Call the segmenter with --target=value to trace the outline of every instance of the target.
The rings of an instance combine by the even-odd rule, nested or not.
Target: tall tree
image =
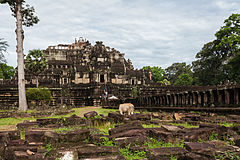
[[[204,45],[204,46],[200,52],[198,52],[196,56],[197,60],[192,63],[193,67],[194,75],[194,80],[200,85],[216,85],[223,81],[227,79],[231,81],[238,80],[239,73],[237,72],[239,60],[238,57],[240,49],[240,14],[232,14],[229,18],[224,21],[224,26],[215,34],[216,40],[215,40]]]
[[[231,57],[232,56],[236,56],[240,49],[240,14],[233,14],[228,18],[224,21],[224,23],[225,25],[218,31],[217,31],[215,35],[217,39],[218,41],[219,39],[219,43],[217,46],[217,47],[222,48],[227,48],[228,50],[228,52],[226,54]]]
[[[225,51],[226,52],[227,51],[226,48],[218,49],[220,48],[216,47],[219,42],[220,41],[215,40],[206,44],[205,44],[200,52],[198,52],[196,56],[197,60],[192,62],[192,66],[194,74],[193,75],[194,81],[193,83],[197,85],[216,85],[220,83],[224,78],[225,76],[223,72],[223,63],[226,59]]]
[[[166,74],[166,78],[172,83],[170,84],[174,84],[175,82],[181,74],[187,74],[191,76],[192,77],[191,65],[188,65],[184,62],[180,63],[173,63],[172,65],[165,69]]]
[[[42,73],[45,69],[47,65],[46,55],[40,50],[30,50],[28,56],[27,54],[25,65],[29,72],[33,74],[34,76],[35,74],[36,80],[36,86],[38,89],[38,83],[39,85],[38,79],[40,78],[38,78],[40,73]]]
[[[25,3],[25,0],[0,0],[0,4],[8,4],[13,14],[12,14],[16,19],[16,33],[17,45],[17,49],[16,49],[18,57],[17,56],[18,68],[18,81],[19,101],[19,110],[26,111],[27,109],[26,93],[25,88],[25,84],[24,65],[24,55],[23,48],[24,32],[22,28],[22,25],[25,25],[27,27],[33,26],[34,24],[38,23],[39,20],[38,17],[34,16],[34,13],[35,11],[33,7],[31,7]]]
[[[8,47],[7,41],[4,41],[3,38],[0,38],[0,64],[5,63],[6,63],[5,56],[4,58],[4,53],[8,52],[7,51],[7,47]]]
[[[160,67],[156,66],[152,67],[148,66],[143,67],[144,70],[150,70],[152,75],[152,80],[155,82],[159,82],[159,83],[164,80],[164,77],[165,73],[164,69],[163,69]]]

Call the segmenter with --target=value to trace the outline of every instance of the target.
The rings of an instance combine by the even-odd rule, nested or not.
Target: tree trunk
[[[23,45],[24,33],[22,27],[22,23],[23,17],[21,12],[22,8],[22,1],[20,0],[16,0],[16,30],[17,48],[17,53],[18,71],[18,83],[19,101],[19,110],[26,111],[27,109],[27,105],[25,87],[25,83],[24,66],[24,60]]]
[[[38,78],[39,79],[37,74],[36,79],[36,88],[38,88],[39,84]]]

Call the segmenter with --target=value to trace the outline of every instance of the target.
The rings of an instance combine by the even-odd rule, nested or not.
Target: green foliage
[[[235,57],[231,58],[225,68],[226,68],[226,72],[228,76],[228,80],[229,79],[232,81],[236,81],[238,84],[240,81],[240,71],[239,73],[240,69],[240,54],[237,54]]]
[[[142,124],[143,128],[160,128],[162,126],[160,125],[152,124],[146,125],[148,124]]]
[[[41,102],[48,103],[52,101],[52,96],[50,90],[47,88],[28,88],[26,94],[28,102],[29,101]]]
[[[40,50],[30,50],[28,56],[27,54],[25,65],[29,72],[36,76],[37,80],[37,88],[38,86],[38,75],[44,71],[47,66],[47,62],[46,55]]]
[[[218,140],[218,134],[214,132],[209,136],[209,141]]]
[[[22,9],[21,11],[23,18],[22,25],[25,25],[27,27],[33,26],[33,25],[38,23],[39,21],[38,17],[36,16],[34,16],[35,10],[34,8],[29,5],[25,3],[25,0],[23,0],[19,1],[20,4]],[[16,0],[0,0],[0,4],[7,4],[9,5],[12,12],[12,14],[15,18],[16,17],[16,13],[17,7],[18,4]]]
[[[171,155],[170,158],[170,160],[177,160],[177,158],[175,156]]]
[[[0,79],[11,79],[14,75],[15,74],[14,67],[10,66],[9,66],[6,64],[2,63],[2,65],[0,62]]]
[[[101,141],[101,145],[106,146],[116,146],[115,142],[112,141],[114,140],[109,140],[109,138],[107,137],[100,137]]]
[[[135,99],[137,97],[139,93],[138,94],[138,89],[135,85],[133,88],[132,86],[132,95]]]
[[[47,151],[44,153],[45,156],[49,154],[54,148],[51,144],[46,144],[46,145],[45,147]]]
[[[186,128],[199,128],[199,125],[192,125],[186,122],[184,123],[168,123],[175,126],[184,126]]]
[[[215,35],[217,39],[219,42],[217,46],[219,48],[227,47],[228,52],[225,53],[229,55],[227,56],[233,56],[239,53],[240,45],[240,14],[232,14],[229,18],[224,21],[224,25],[225,24]]]
[[[238,153],[234,152],[227,151],[221,154],[219,154],[215,156],[215,160],[240,160],[240,157],[236,154]]]
[[[120,153],[128,160],[141,159],[147,158],[146,157],[146,152],[142,150],[140,151],[141,150],[137,151],[132,151],[129,149],[130,145],[129,145],[124,148],[119,148]]]
[[[240,82],[240,73],[239,71],[240,67],[239,63],[240,57],[239,58],[240,40],[240,14],[233,14],[227,19],[226,19],[224,23],[225,25],[215,34],[216,40],[205,44],[201,51],[196,55],[197,60],[192,63],[194,74],[194,84],[201,85],[216,85],[225,80],[235,81]]]
[[[166,78],[170,81],[171,84],[174,84],[176,80],[177,80],[179,76],[183,74],[187,74],[191,76],[191,77],[193,76],[193,72],[191,70],[191,65],[188,65],[184,62],[180,63],[173,63],[172,65],[165,69],[166,74]]]
[[[152,80],[155,82],[159,82],[163,81],[165,73],[164,69],[160,68],[162,67],[153,66],[155,67],[146,66],[142,68],[145,70],[150,70],[152,75]]]
[[[146,147],[147,145],[149,149],[155,148],[166,147],[180,147],[184,148],[184,140],[180,141],[180,143],[170,143],[172,142],[165,143],[161,140],[158,140],[154,138],[149,138],[149,141],[145,142],[144,144]]]
[[[182,75],[178,76],[177,80],[175,81],[174,85],[181,86],[179,85],[183,86],[192,85],[193,81],[193,78],[188,74],[180,74]]]
[[[161,80],[163,81],[159,81],[157,82],[165,85],[171,85],[171,82],[166,79]]]

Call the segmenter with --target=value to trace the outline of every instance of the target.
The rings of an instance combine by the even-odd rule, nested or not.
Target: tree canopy
[[[191,65],[188,65],[184,62],[180,63],[173,63],[172,65],[165,69],[166,75],[165,73],[167,80],[168,80],[172,83],[170,84],[174,84],[175,82],[181,74],[187,74],[191,76],[193,75],[192,71],[191,70]]]
[[[240,62],[239,60],[240,42],[240,14],[232,14],[229,18],[225,20],[224,25],[219,31],[217,31],[215,35],[216,39],[209,43],[205,44],[200,52],[198,52],[196,56],[197,60],[192,63],[194,74],[194,78],[195,84],[202,85],[216,85],[226,80],[232,81],[236,81],[240,82],[239,76],[240,74],[237,70],[240,70],[238,63]]]
[[[148,66],[143,67],[144,70],[150,70],[152,75],[152,80],[155,82],[159,82],[159,83],[164,80],[164,77],[165,73],[164,69],[163,69],[160,67],[156,66],[152,67]]]
[[[25,65],[29,72],[33,73],[32,74],[36,76],[37,82],[37,88],[38,86],[38,75],[44,71],[47,65],[46,55],[40,50],[30,50],[29,53],[26,58],[26,62]]]

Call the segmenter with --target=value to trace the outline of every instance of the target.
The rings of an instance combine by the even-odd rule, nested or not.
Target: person
[[[104,89],[104,99],[107,100],[108,94],[108,93],[106,89]]]

